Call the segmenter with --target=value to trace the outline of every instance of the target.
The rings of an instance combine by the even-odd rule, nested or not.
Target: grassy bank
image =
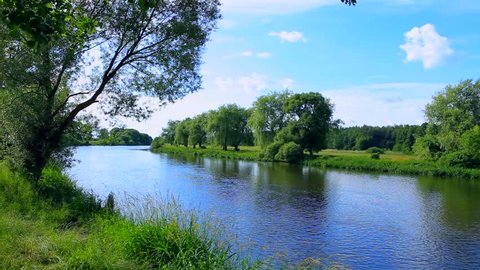
[[[215,146],[209,146],[206,148],[197,148],[178,146],[168,145],[164,145],[159,148],[151,149],[151,152],[160,153],[184,154],[218,158],[234,159],[254,161],[258,161],[259,159],[258,155],[260,151],[260,147],[250,146],[239,146],[240,150],[236,151],[232,148],[230,148],[226,151],[222,150],[221,147]]]
[[[388,152],[381,154],[379,159],[372,159],[371,154],[364,151],[323,150],[312,157],[307,156],[304,165],[326,168],[332,168],[359,171],[379,172],[396,174],[423,175],[442,177],[454,177],[470,179],[480,179],[480,169],[469,169],[454,167],[448,167],[436,162],[421,160],[412,155],[408,155],[396,152]],[[241,151],[235,151],[232,149],[225,151],[218,147],[209,147],[205,149],[196,149],[179,146],[164,145],[160,148],[152,149],[153,152],[184,154],[218,158],[238,159],[256,161],[262,161],[259,157],[260,147],[240,147]]]
[[[242,261],[232,250],[230,245],[219,238],[213,233],[210,224],[198,222],[195,215],[182,211],[179,207],[170,205],[155,206],[147,212],[143,211],[128,217],[122,215],[108,207],[92,195],[76,187],[69,179],[53,168],[46,169],[36,189],[18,173],[12,172],[4,163],[0,163],[0,268],[5,269],[246,269],[251,267],[246,261]],[[112,205],[111,199],[106,205]]]

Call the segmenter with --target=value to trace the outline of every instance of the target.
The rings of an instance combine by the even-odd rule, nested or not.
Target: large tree
[[[304,149],[308,150],[311,155],[316,151],[323,149],[326,147],[328,131],[332,120],[333,106],[328,99],[324,98],[320,93],[312,92],[307,93],[295,94],[287,99],[284,105],[284,110],[290,117],[292,119],[285,130],[289,132],[293,138],[297,138],[295,142],[299,144]]]
[[[475,81],[471,80],[465,80],[456,85],[449,85],[442,91],[433,97],[433,101],[427,105],[425,111],[428,121],[428,125],[424,136],[417,139],[414,146],[415,152],[421,157],[435,160],[440,159],[448,165],[468,167],[480,167],[480,151],[477,147],[480,140],[479,136],[478,127],[480,124],[480,80]]]
[[[430,126],[427,130],[428,135],[434,135],[437,139],[443,150],[447,152],[451,152],[459,150],[461,146],[460,141],[460,137],[466,132],[480,124],[480,80],[475,81],[471,80],[465,80],[456,85],[449,85],[442,91],[433,97],[433,101],[426,106],[425,112]]]
[[[281,92],[274,92],[268,95],[261,96],[254,102],[251,115],[248,121],[248,123],[252,129],[255,139],[255,143],[263,147],[273,142],[276,133],[286,126],[288,122],[288,118],[283,109],[284,104],[290,95],[289,91],[285,91]]]
[[[195,149],[197,144],[201,149],[203,143],[206,141],[207,135],[208,116],[207,113],[203,113],[199,115],[198,115],[191,119],[189,127],[189,135],[188,139],[189,143],[194,147]]]
[[[208,128],[217,143],[222,146],[223,150],[227,150],[228,145],[233,146],[237,151],[239,145],[245,140],[248,133],[247,121],[249,116],[248,110],[240,107],[235,104],[223,105],[216,111],[210,112],[208,122]]]
[[[173,101],[200,88],[201,78],[199,74],[200,56],[205,44],[219,17],[219,0],[174,0],[170,1],[152,0],[125,1],[115,0],[49,0],[19,1],[5,0],[0,3],[1,18],[0,31],[0,80],[1,104],[0,121],[6,135],[4,147],[15,147],[15,151],[21,153],[23,165],[35,180],[52,155],[60,150],[60,140],[80,113],[95,103],[100,103],[106,115],[119,115],[140,118],[146,117],[150,111],[139,105],[141,95],[156,96],[162,102]]]

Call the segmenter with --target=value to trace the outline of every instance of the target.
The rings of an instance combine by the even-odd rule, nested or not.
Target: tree
[[[178,145],[183,145],[186,147],[188,147],[189,139],[189,128],[191,120],[192,119],[188,118],[179,123],[176,127],[175,130],[175,144]]]
[[[253,105],[252,112],[248,122],[249,126],[252,128],[256,143],[262,147],[262,148],[271,143],[272,143],[277,132],[286,126],[288,122],[287,114],[284,112],[283,107],[285,102],[290,95],[290,94],[287,90],[282,92],[274,92],[268,95],[260,96]]]
[[[465,80],[456,85],[448,85],[444,90],[433,97],[433,101],[427,105],[425,110],[428,121],[428,126],[426,130],[426,136],[433,137],[438,143],[442,153],[451,153],[462,149],[461,139],[463,135],[471,130],[476,126],[480,124],[480,80],[475,81],[471,80]],[[415,148],[419,151],[419,145]]]
[[[312,156],[314,152],[325,148],[327,135],[332,119],[333,107],[328,99],[324,98],[320,93],[310,92],[311,93],[294,94],[287,99],[284,105],[284,110],[293,120],[289,124],[292,136],[298,138],[295,142],[308,151]]]
[[[165,142],[171,144],[175,144],[175,134],[176,126],[181,122],[177,120],[169,120],[166,127],[162,129],[161,137],[163,138]]]
[[[203,143],[206,141],[206,136],[207,134],[206,129],[208,122],[208,118],[206,113],[202,113],[202,114],[196,116],[190,121],[189,130],[189,135],[188,139],[190,144],[192,144],[193,148],[196,148],[196,144],[197,146],[198,144],[201,149]]]
[[[220,145],[222,145],[222,149],[226,151],[229,144],[237,150],[239,145],[245,140],[245,136],[248,132],[247,121],[249,116],[247,110],[238,106],[235,104],[221,106],[217,111],[210,112],[208,119],[208,127],[216,141]]]
[[[6,0],[1,2],[0,46],[3,50],[0,54],[0,90],[6,95],[2,99],[0,118],[9,135],[7,147],[14,146],[21,155],[25,169],[36,179],[53,154],[61,150],[60,140],[78,115],[93,104],[100,103],[106,115],[119,115],[143,119],[152,111],[138,103],[142,95],[157,96],[161,102],[171,102],[199,89],[202,80],[199,74],[200,56],[205,44],[219,17],[219,0],[138,1],[102,0],[88,0],[16,1]],[[48,23],[50,17],[54,22],[45,29],[31,25],[38,21]],[[101,55],[92,62],[91,55]],[[91,76],[81,76],[90,72]],[[17,16],[18,21],[11,20]]]

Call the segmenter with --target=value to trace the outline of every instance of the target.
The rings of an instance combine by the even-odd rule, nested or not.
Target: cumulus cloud
[[[418,60],[423,62],[424,69],[430,69],[439,65],[447,57],[453,54],[454,50],[450,48],[448,38],[438,34],[435,28],[432,24],[426,24],[420,27],[415,27],[405,33],[405,37],[406,43],[399,47],[406,52],[406,61],[409,62]]]
[[[290,31],[292,32],[286,31],[283,31],[279,32],[271,32],[267,35],[271,36],[275,36],[279,38],[283,42],[288,42],[295,43],[301,41],[306,42],[306,40],[304,37],[303,33],[295,31]]]
[[[247,76],[243,76],[238,79],[238,83],[245,92],[249,94],[255,93],[259,93],[261,90],[266,89],[268,84],[266,75],[256,74],[258,73],[253,73]]]

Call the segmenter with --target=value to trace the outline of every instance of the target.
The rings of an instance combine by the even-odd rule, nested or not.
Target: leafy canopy
[[[203,49],[220,16],[218,0],[176,0],[172,1],[150,0],[129,1],[113,0],[42,0],[24,1],[2,0],[0,4],[0,45],[3,49],[0,55],[0,120],[8,135],[4,137],[6,147],[13,147],[28,171],[38,178],[40,172],[50,158],[61,149],[60,141],[78,115],[97,102],[108,117],[118,115],[140,119],[147,117],[152,111],[142,103],[142,96],[156,96],[161,103],[171,102],[199,89],[201,84],[199,69]]]

